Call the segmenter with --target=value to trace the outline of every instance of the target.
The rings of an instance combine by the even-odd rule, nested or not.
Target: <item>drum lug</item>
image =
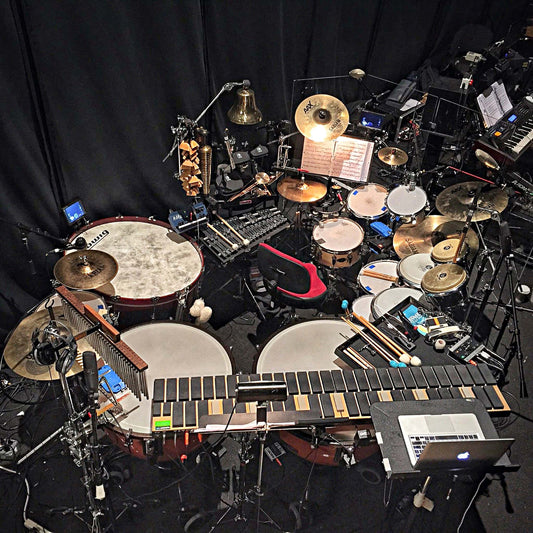
[[[153,312],[152,310],[151,320],[155,320],[156,312],[156,308],[157,304],[160,299],[160,297],[158,296],[154,296],[150,298],[153,306]]]
[[[132,431],[131,429],[128,429],[124,436],[124,446],[128,448],[129,448],[133,445]]]
[[[162,439],[163,435],[159,434],[154,438],[147,439],[143,441],[143,450],[144,454],[148,457],[157,457],[162,455],[163,451],[163,441]]]

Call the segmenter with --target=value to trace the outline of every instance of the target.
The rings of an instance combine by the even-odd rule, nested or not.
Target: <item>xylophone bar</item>
[[[434,367],[357,369],[352,371],[334,370],[236,375],[155,379],[152,407],[152,428],[153,432],[191,430],[200,429],[208,423],[219,421],[231,413],[235,407],[236,419],[254,421],[255,403],[240,403],[235,406],[235,389],[237,382],[265,380],[281,380],[287,383],[289,398],[284,402],[268,402],[268,411],[273,414],[268,419],[298,425],[313,423],[333,424],[349,420],[369,419],[370,415],[370,405],[376,402],[460,398],[478,398],[488,411],[494,413],[504,413],[510,410],[487,365],[447,365]]]
[[[60,295],[64,313],[69,322],[80,330],[88,329],[97,324],[101,328],[87,336],[86,340],[123,380],[136,397],[140,399],[142,394],[149,399],[146,377],[147,363],[125,343],[121,341],[119,332],[90,307],[82,303],[73,293],[63,286],[58,286],[55,291]]]

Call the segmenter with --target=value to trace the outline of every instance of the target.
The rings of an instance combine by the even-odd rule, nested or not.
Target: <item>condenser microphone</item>
[[[98,397],[98,371],[97,367],[96,356],[93,351],[85,351],[82,356],[83,360],[83,365],[84,373],[86,384],[88,391],[89,398],[96,400]]]
[[[357,68],[356,68],[349,71],[349,76],[355,79],[360,80],[365,77],[366,74],[364,70]]]
[[[53,249],[48,251],[45,255],[48,255],[54,253],[59,253],[68,250],[79,250],[84,249],[88,246],[86,240],[82,237],[77,237],[75,241],[71,243],[67,241],[64,246]]]

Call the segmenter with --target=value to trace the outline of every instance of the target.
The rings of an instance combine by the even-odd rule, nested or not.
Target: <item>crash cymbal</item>
[[[300,203],[310,203],[315,202],[321,199],[326,195],[327,191],[326,185],[316,181],[285,177],[278,184],[277,189],[280,195],[293,202]]]
[[[101,286],[112,280],[116,275],[118,271],[118,265],[115,259],[109,254],[105,252],[96,250],[80,250],[68,254],[58,260],[54,267],[54,274],[55,278],[68,288],[77,289],[93,289]]]
[[[424,292],[432,294],[437,294],[447,292],[461,286],[465,280],[467,275],[465,270],[459,265],[451,263],[438,265],[427,271],[424,275],[421,282],[421,286]]]
[[[455,220],[466,221],[469,209],[473,202],[477,190],[480,182],[474,181],[453,185],[445,189],[437,196],[436,203],[437,209],[443,214]],[[484,208],[496,211],[500,213],[504,211],[508,204],[508,198],[506,192],[496,187],[492,187],[487,190],[482,192],[477,205]],[[490,219],[491,215],[488,211],[475,210],[472,220],[474,222]]]
[[[407,153],[400,149],[395,147],[386,147],[378,150],[378,157],[381,161],[390,166],[396,166],[405,164],[408,160]]]
[[[349,120],[349,114],[347,108],[341,101],[334,97],[326,94],[317,94],[307,98],[300,103],[295,113],[295,122],[296,126],[301,133],[313,141],[318,142],[330,141],[342,135],[348,126]]]
[[[401,259],[410,255],[417,253],[431,253],[436,244],[446,239],[455,238],[459,238],[465,224],[445,216],[435,215],[430,215],[414,226],[410,223],[402,224],[396,231],[393,238],[393,246],[396,253]],[[479,240],[474,230],[470,228],[466,235],[465,242],[468,247],[469,253],[469,258],[473,258],[479,249]]]
[[[38,365],[31,356],[32,348],[32,335],[34,331],[46,326],[50,320],[49,314],[47,310],[41,310],[24,317],[11,334],[6,344],[3,356],[9,367],[20,376],[40,381],[47,381],[59,379],[59,375],[55,369],[55,365]],[[77,374],[83,370],[81,353],[87,350],[94,350],[85,339],[77,340],[78,350],[78,354],[73,365],[66,375],[68,377]],[[55,318],[74,332],[73,328],[65,317],[60,315],[60,308],[54,308]]]
[[[496,161],[492,156],[486,152],[480,149],[475,149],[475,155],[478,160],[488,168],[496,170],[499,170],[499,165]]]

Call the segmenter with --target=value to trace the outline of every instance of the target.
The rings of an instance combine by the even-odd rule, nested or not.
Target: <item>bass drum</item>
[[[234,373],[232,361],[226,349],[214,336],[192,325],[168,321],[157,321],[133,327],[121,333],[121,339],[148,363],[146,376],[149,395],[152,395],[154,378],[162,378],[208,376]],[[151,400],[144,398],[139,400],[127,390],[116,395],[120,398],[125,392],[127,396],[120,401],[120,412],[114,413],[105,412],[108,423],[105,427],[106,433],[116,446],[138,458],[145,459],[152,445],[151,418]],[[188,443],[183,436],[164,440],[162,461],[177,458],[182,454],[191,452],[199,446],[200,442],[196,435],[190,433]]]
[[[150,219],[137,217],[118,217],[96,221],[85,227],[71,237],[71,242],[81,235],[87,242],[87,248],[105,252],[113,256],[118,264],[118,272],[114,279],[95,290],[104,296],[113,313],[120,313],[119,324],[121,328],[150,320],[171,318],[182,319],[184,313],[192,304],[197,295],[197,286],[204,269],[203,256],[197,244],[189,238],[174,232],[167,223]],[[77,251],[70,251],[66,253],[80,253]]]
[[[336,363],[335,348],[344,342],[346,336],[351,337],[354,333],[344,321],[331,319],[319,319],[296,324],[280,331],[268,340],[262,348],[254,366],[256,374],[267,373],[318,370],[333,370],[341,368]],[[308,430],[292,431],[280,431],[280,437],[293,453],[306,460],[318,465],[338,466],[342,460],[345,448],[353,449],[353,456],[358,461],[366,458],[379,450],[377,445],[354,448],[354,441],[358,430],[372,428],[370,424],[348,424],[341,426],[333,426],[325,429],[325,436],[330,435],[335,444],[322,443],[316,448],[312,448],[312,435]]]

